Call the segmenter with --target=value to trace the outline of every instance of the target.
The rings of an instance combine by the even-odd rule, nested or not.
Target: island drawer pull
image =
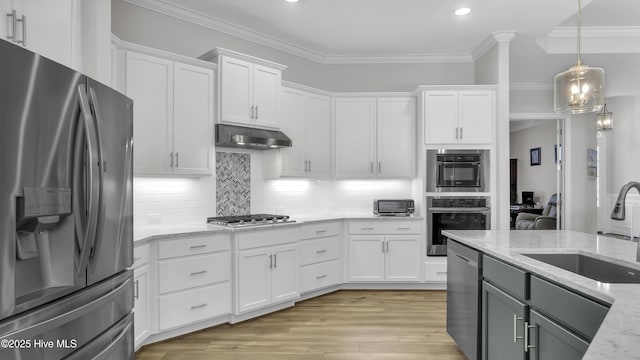
[[[193,276],[207,273],[209,271],[205,270],[201,270],[203,271],[191,272],[190,275]]]
[[[327,249],[322,249],[324,250],[317,250],[316,252],[317,254],[326,253],[327,251]]]
[[[191,306],[191,310],[196,310],[194,309],[202,308],[208,306],[207,302],[202,304],[193,306]]]
[[[322,279],[327,277],[327,275],[325,274],[317,276],[316,275],[316,279]]]
[[[203,245],[196,245],[190,246],[190,249],[195,250],[193,249],[198,249],[205,248],[208,246],[205,244],[201,244]]]

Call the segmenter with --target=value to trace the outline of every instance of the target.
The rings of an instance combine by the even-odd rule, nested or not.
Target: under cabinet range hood
[[[292,142],[290,138],[280,131],[221,124],[216,124],[216,140],[215,145],[221,147],[232,147],[253,149],[262,150],[266,150],[292,146]]]

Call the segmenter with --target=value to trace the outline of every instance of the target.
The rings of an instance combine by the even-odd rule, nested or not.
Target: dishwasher
[[[450,239],[447,245],[447,332],[454,340],[462,352],[466,355],[469,360],[477,360],[481,358],[480,345],[480,324],[479,316],[481,309],[481,253]]]

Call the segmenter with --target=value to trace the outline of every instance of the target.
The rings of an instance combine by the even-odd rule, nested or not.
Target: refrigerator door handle
[[[104,199],[104,174],[106,171],[106,164],[103,151],[102,142],[101,122],[102,122],[98,100],[94,88],[89,88],[89,95],[90,105],[93,109],[95,125],[97,141],[96,143],[98,156],[98,200],[96,230],[101,227],[104,220],[104,206],[105,208]],[[95,247],[95,243],[98,236],[97,230],[95,235],[92,239],[89,250],[90,252],[90,257],[93,257],[93,250]]]
[[[79,276],[85,269],[91,248],[90,243],[94,242],[97,232],[97,226],[100,201],[99,197],[100,189],[100,184],[95,181],[95,177],[96,167],[100,160],[96,147],[97,139],[97,132],[95,128],[95,124],[90,109],[90,105],[86,95],[86,88],[84,84],[78,85],[78,92],[80,103],[80,107],[82,114],[84,132],[87,142],[88,168],[89,168],[87,181],[88,193],[88,197],[87,208],[88,210],[86,227],[82,235],[83,239],[80,251],[80,260],[78,264],[77,273]],[[78,175],[79,167],[75,165],[74,172],[74,177]],[[73,211],[78,216],[83,216],[77,211]]]

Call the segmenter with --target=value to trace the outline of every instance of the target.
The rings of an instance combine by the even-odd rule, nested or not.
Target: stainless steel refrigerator
[[[132,311],[133,305],[132,252],[132,101],[123,95],[75,71],[4,40],[0,40],[0,188],[0,359],[134,359]]]

